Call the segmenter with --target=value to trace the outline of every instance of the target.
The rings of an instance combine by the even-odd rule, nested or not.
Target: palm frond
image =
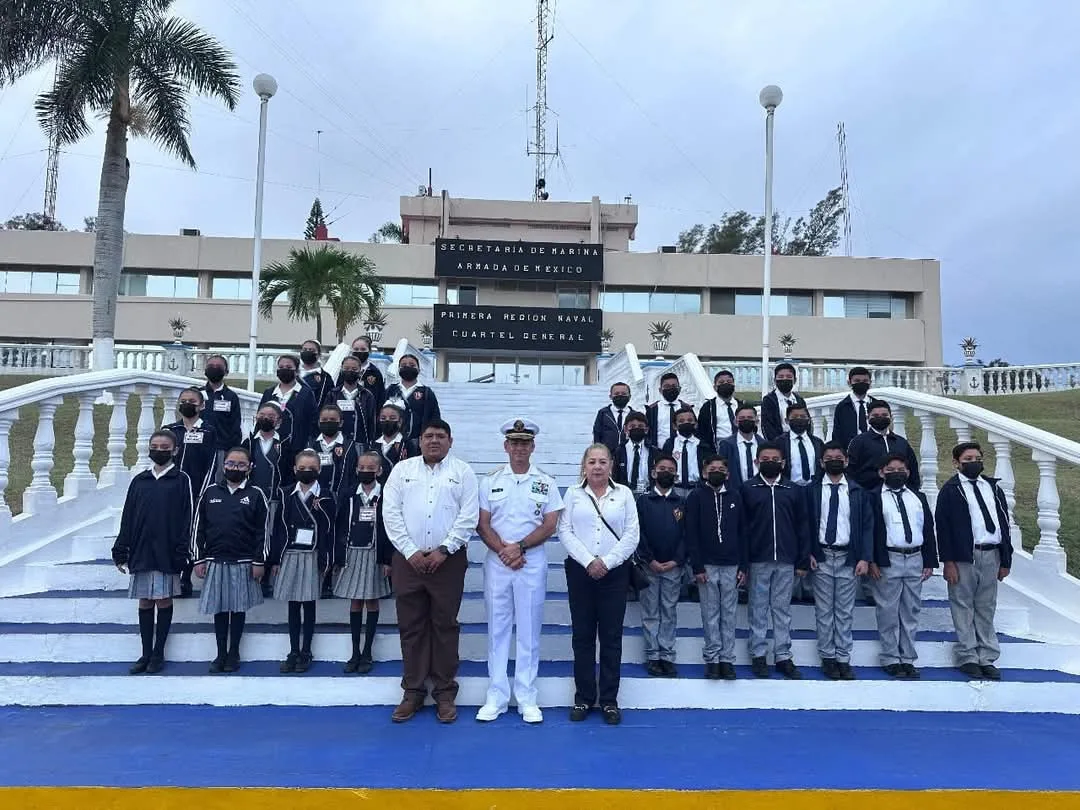
[[[221,99],[230,110],[234,109],[239,99],[240,82],[237,67],[230,55],[215,39],[190,22],[175,17],[149,22],[137,32],[132,47],[134,63],[144,75],[155,75],[161,80],[169,79],[203,94]]]
[[[52,89],[40,94],[35,103],[38,119],[46,134],[56,133],[62,145],[76,142],[90,133],[90,127],[87,121],[87,110],[94,109],[109,113],[114,92],[114,63],[100,43],[88,35],[78,37],[78,43],[67,49],[57,63]]]
[[[59,55],[69,43],[72,36],[80,30],[79,20],[87,11],[82,5],[101,6],[100,0],[91,0],[85,4],[77,0],[0,0],[0,86],[14,82]]]
[[[131,67],[134,90],[132,102],[144,111],[149,138],[193,169],[197,167],[188,142],[191,129],[184,84],[175,77],[147,70],[139,63]]]

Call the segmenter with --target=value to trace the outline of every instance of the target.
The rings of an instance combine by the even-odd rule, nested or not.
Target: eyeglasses
[[[228,469],[243,470],[247,470],[249,466],[248,462],[225,461],[223,464],[223,468]]]

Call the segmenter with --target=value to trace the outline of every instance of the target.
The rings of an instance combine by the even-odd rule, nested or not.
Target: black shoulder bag
[[[635,593],[647,589],[651,583],[648,566],[639,556],[635,550],[627,562],[629,566],[629,586]],[[586,492],[587,498],[596,511],[603,524],[618,542],[622,539],[619,536],[605,519],[595,499]]]

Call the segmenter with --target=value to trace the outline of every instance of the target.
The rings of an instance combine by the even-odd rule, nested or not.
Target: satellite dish
[[[417,195],[420,196],[427,196],[427,186],[423,184],[418,186],[418,190]]]

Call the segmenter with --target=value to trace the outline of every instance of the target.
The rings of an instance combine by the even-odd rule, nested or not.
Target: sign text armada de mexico
[[[603,266],[604,248],[602,244],[592,244],[469,239],[437,239],[435,245],[435,277],[444,277],[502,279],[567,280],[598,282],[603,280]]]

